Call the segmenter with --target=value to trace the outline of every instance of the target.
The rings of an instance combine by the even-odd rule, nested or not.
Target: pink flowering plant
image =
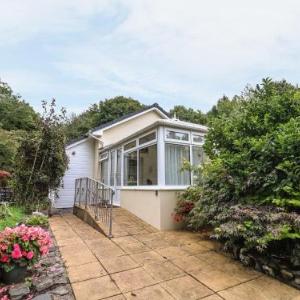
[[[51,245],[51,239],[49,233],[40,227],[30,227],[23,225],[21,225],[14,228],[7,228],[0,233],[0,268],[4,269],[4,271],[8,272],[17,266],[31,266],[37,262],[41,256],[43,256],[47,254]]]

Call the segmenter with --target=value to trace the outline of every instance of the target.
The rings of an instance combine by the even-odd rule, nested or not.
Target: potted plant
[[[27,272],[27,268],[37,262],[40,258],[42,256],[47,254],[51,245],[51,239],[49,233],[40,227],[29,227],[25,225],[21,225],[14,228],[7,228],[0,233],[0,267],[2,270],[2,281],[7,284],[17,283],[24,280]]]

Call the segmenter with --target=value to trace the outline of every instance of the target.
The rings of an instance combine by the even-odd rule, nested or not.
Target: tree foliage
[[[29,131],[35,129],[37,124],[38,119],[38,115],[29,104],[22,100],[19,95],[15,95],[10,87],[5,83],[0,80],[0,128],[10,131],[11,130],[22,130]]]
[[[199,110],[195,110],[191,108],[185,108],[187,107],[180,105],[176,105],[178,106],[174,106],[174,108],[170,110],[170,115],[184,121],[190,122],[203,125],[207,124],[207,116]]]
[[[72,116],[68,121],[66,128],[66,132],[68,139],[73,139],[85,134],[92,128],[99,126],[108,122],[112,121],[125,115],[131,113],[141,110],[145,106],[138,101],[131,98],[127,98],[122,96],[112,98],[101,101],[97,104],[93,104],[88,110],[81,114],[77,116]]]
[[[44,112],[40,120],[39,125],[37,130],[29,132],[24,137],[21,142],[16,155],[14,175],[14,189],[19,203],[30,209],[35,208],[47,198],[50,190],[54,192],[60,187],[62,178],[67,167],[68,161],[65,151],[65,134],[63,124],[65,117],[65,110],[58,114],[55,110],[55,100],[52,100],[48,109],[47,102],[43,102]]]
[[[210,129],[206,138],[205,149],[210,159],[201,173],[201,184],[197,187],[191,189],[190,193],[195,193],[192,189],[200,189],[194,208],[188,214],[189,225],[196,228],[209,224],[215,228],[215,237],[225,240],[230,245],[235,242],[239,243],[246,247],[255,248],[261,251],[274,241],[296,239],[300,238],[300,230],[298,213],[300,206],[300,89],[284,81],[276,82],[269,79],[264,79],[261,84],[253,88],[247,87],[243,94],[231,100],[223,99],[218,105],[215,116],[211,121]]]
[[[37,129],[37,123],[39,119],[38,115],[29,104],[22,100],[19,95],[15,95],[10,87],[5,83],[0,80],[0,169],[6,170],[12,172],[14,168],[14,162],[15,156],[20,139],[27,132]]]

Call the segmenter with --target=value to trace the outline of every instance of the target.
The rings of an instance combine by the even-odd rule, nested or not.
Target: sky
[[[58,105],[66,108],[69,113],[80,113],[96,102],[119,95],[135,98],[146,104],[159,103],[164,109],[169,109],[176,105],[183,105],[204,111],[208,110],[224,95],[232,96],[241,92],[247,84],[254,85],[260,82],[262,78],[269,77],[278,80],[285,79],[295,84],[300,82],[300,1],[296,0],[205,0],[32,0],[0,0],[0,78],[9,85],[37,110],[41,110],[41,100],[56,98]]]

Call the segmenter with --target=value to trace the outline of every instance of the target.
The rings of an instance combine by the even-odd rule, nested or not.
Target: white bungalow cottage
[[[69,208],[74,206],[75,179],[81,177],[89,177],[100,181],[114,188],[114,204],[123,207],[155,227],[162,230],[173,229],[176,225],[172,218],[177,199],[177,193],[184,190],[193,183],[193,177],[190,171],[182,171],[182,163],[185,158],[194,165],[200,164],[204,158],[202,147],[207,130],[206,126],[185,122],[170,117],[157,103],[138,112],[123,117],[119,119],[90,130],[88,134],[80,139],[73,141],[66,146],[66,151],[69,158],[69,167],[63,179],[63,187],[59,191],[58,196],[53,203],[56,208]]]

